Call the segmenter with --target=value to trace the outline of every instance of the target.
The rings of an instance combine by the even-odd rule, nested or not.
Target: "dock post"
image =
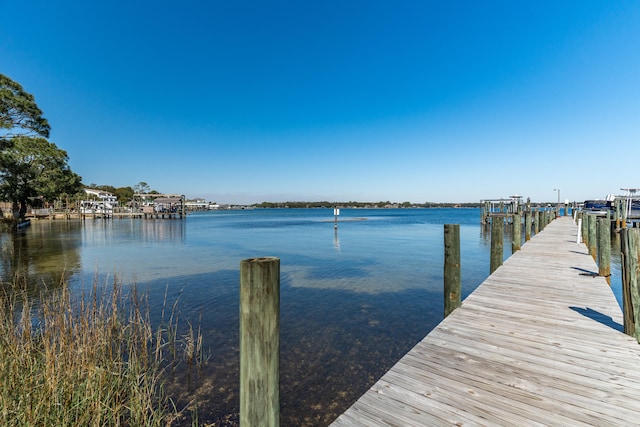
[[[631,229],[623,228],[620,233],[621,237],[622,292],[624,317],[624,331],[627,335],[634,336],[640,343],[640,311],[639,307],[640,303],[640,296],[638,278],[638,270],[639,266],[638,253],[639,248],[638,241],[640,237],[638,229]]]
[[[597,219],[594,214],[588,214],[588,245],[589,253],[596,262],[597,260],[597,228],[596,223]]]
[[[578,244],[582,243],[582,221],[583,221],[581,217],[580,216],[577,220],[577,234],[576,243]]]
[[[490,274],[492,274],[496,269],[502,265],[504,254],[503,256],[504,224],[504,220],[500,217],[492,217],[491,224],[491,245],[490,268]]]
[[[455,309],[461,305],[461,270],[460,247],[460,224],[444,224],[444,316],[445,318]]]
[[[547,209],[545,209],[543,213],[544,219],[542,222],[543,226],[543,230],[550,223],[551,219],[551,211]]]
[[[585,211],[581,211],[582,225],[582,240],[585,245],[588,246],[588,215]]]
[[[512,253],[513,253],[521,249],[521,241],[522,237],[521,226],[521,215],[517,213],[513,215],[512,228]]]
[[[491,220],[492,214],[492,207],[491,202],[487,201],[486,204],[487,217],[485,221],[485,227],[488,228]]]
[[[590,216],[587,212],[583,212],[583,241],[587,247],[588,249],[589,244],[588,239],[589,241],[589,235],[588,230],[589,228],[588,223],[589,225]]]
[[[540,214],[538,210],[536,209],[534,213],[534,234],[538,234],[540,230]]]
[[[531,232],[532,222],[531,213],[528,209],[525,213],[525,242],[528,242],[531,238]]]
[[[610,220],[607,218],[597,218],[597,263],[599,270],[599,276],[602,276],[606,278],[608,284],[611,285],[611,268],[610,264],[611,254],[611,235]]]
[[[279,373],[279,328],[280,294],[280,259],[273,257],[266,257],[242,260],[240,266],[240,425],[245,427],[260,426],[277,427],[280,422]]]

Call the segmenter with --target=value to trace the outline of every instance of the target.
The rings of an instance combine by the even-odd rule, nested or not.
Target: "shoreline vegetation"
[[[203,363],[201,335],[190,328],[185,336],[178,337],[177,319],[172,312],[168,320],[163,318],[156,330],[152,329],[145,297],[132,286],[125,291],[115,279],[113,286],[98,287],[95,282],[91,291],[74,297],[65,284],[56,289],[49,289],[38,298],[31,295],[24,280],[14,279],[12,283],[2,283],[0,290],[0,426],[42,425],[71,426],[164,426],[181,424],[190,418],[192,423],[197,423],[197,414],[190,408],[178,409],[173,399],[165,394],[164,384],[178,364],[185,361],[191,366]]]

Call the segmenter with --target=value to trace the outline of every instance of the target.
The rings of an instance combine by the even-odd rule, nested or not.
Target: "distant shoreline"
[[[269,202],[255,203],[251,205],[245,205],[257,209],[280,208],[300,208],[305,209],[324,208],[331,209],[335,208],[346,209],[354,209],[358,208],[367,209],[396,209],[439,208],[478,208],[482,206],[477,202],[453,203],[454,202],[438,203],[429,202],[423,203],[415,203],[405,202],[401,203],[383,202],[331,202],[321,201],[319,202]]]

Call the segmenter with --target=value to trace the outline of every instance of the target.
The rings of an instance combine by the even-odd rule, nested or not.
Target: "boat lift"
[[[492,199],[485,199],[480,201],[481,207],[481,223],[485,224],[489,222],[491,217],[506,217],[508,222],[511,216],[521,211],[523,202],[522,203],[523,196],[518,195],[516,194],[508,198]]]

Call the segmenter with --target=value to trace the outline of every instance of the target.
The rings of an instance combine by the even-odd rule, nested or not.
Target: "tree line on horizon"
[[[288,201],[286,202],[264,202],[251,205],[256,208],[386,208],[390,207],[407,208],[475,208],[480,207],[480,203],[476,202],[454,203],[444,203],[434,202],[416,203],[408,202],[396,203],[388,201],[370,202],[359,202],[355,201],[341,202],[318,201],[314,202],[302,201]]]

